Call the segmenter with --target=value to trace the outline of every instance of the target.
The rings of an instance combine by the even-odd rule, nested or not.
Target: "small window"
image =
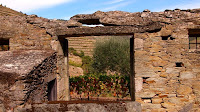
[[[184,64],[181,62],[176,62],[176,67],[184,67]]]
[[[200,49],[200,29],[190,29],[189,32],[189,49]]]
[[[200,49],[200,36],[192,36],[194,37],[189,37],[189,49]]]
[[[0,39],[0,51],[8,51],[9,49],[9,40],[7,39]]]

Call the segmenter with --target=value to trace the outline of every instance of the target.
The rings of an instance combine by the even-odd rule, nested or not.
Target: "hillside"
[[[0,6],[0,16],[23,16],[24,14],[16,11],[14,10],[1,5]]]

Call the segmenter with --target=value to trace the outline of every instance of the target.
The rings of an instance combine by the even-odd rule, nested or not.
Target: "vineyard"
[[[130,80],[128,76],[116,75],[106,75],[103,74],[99,75],[85,75],[81,76],[73,77],[70,78],[70,93],[72,100],[85,100],[83,99],[90,100],[95,100],[93,99],[101,100],[101,98],[106,98],[104,97],[111,98],[113,99],[111,100],[129,100],[130,98],[129,88]]]

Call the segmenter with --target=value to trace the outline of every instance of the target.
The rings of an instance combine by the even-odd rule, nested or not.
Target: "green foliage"
[[[92,65],[93,61],[91,57],[87,56],[83,56],[82,59],[82,68],[83,70],[85,75],[92,73],[92,71],[94,71],[92,67]]]
[[[77,67],[82,67],[82,65],[69,60],[69,65],[71,65]]]
[[[84,52],[82,50],[79,54],[74,48],[70,48],[69,47],[68,52],[71,53],[76,56],[83,57],[84,56]]]
[[[92,58],[88,56],[85,56],[83,51],[82,50],[79,54],[74,48],[69,48],[68,51],[69,49],[69,53],[71,53],[76,56],[78,56],[82,58],[82,65],[74,63],[74,62],[69,61],[69,64],[73,66],[80,67],[83,69],[85,75],[88,74],[92,73],[92,71],[94,71],[92,67],[92,62],[93,64]]]
[[[96,72],[104,73],[108,70],[115,71],[124,75],[129,75],[130,71],[130,47],[129,38],[125,37],[110,37],[110,39],[104,40],[96,43],[96,46],[94,50],[93,59],[94,59],[93,62],[92,66]]]
[[[128,76],[115,75],[97,74],[99,75],[91,74],[88,75],[73,77],[70,78],[70,90],[71,94],[73,94],[75,93],[80,95],[82,98],[84,93],[84,96],[88,96],[88,100],[90,96],[94,96],[97,97],[102,96],[115,97],[119,98],[130,97],[129,88],[130,81]]]

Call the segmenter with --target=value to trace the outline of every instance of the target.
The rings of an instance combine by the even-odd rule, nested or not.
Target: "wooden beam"
[[[130,38],[130,87],[131,101],[135,101],[135,71],[134,60],[135,62],[134,55],[134,34],[132,38]]]

